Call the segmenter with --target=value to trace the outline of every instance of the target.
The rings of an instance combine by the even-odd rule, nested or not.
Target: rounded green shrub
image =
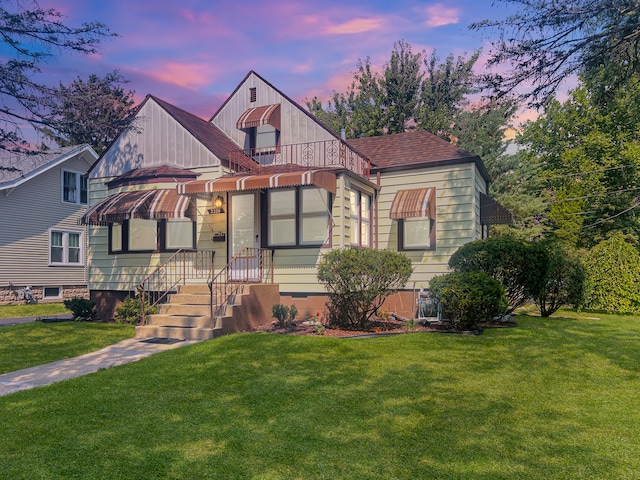
[[[73,320],[78,321],[87,321],[93,319],[96,313],[95,308],[96,303],[91,300],[79,297],[75,297],[70,299],[64,300],[64,304],[65,308],[71,310],[73,316]]]
[[[325,285],[329,299],[327,306],[327,324],[333,327],[357,330],[366,329],[388,296],[396,292],[406,284],[412,272],[411,261],[404,254],[387,250],[359,249],[335,249],[323,255],[318,265],[318,280]]]
[[[442,305],[443,318],[448,320],[452,328],[457,331],[476,329],[479,322],[492,322],[496,317],[501,317],[507,312],[507,299],[504,287],[496,280],[486,273],[482,272],[456,272],[432,278],[430,282],[430,289],[433,295]]]
[[[449,265],[455,272],[483,272],[494,278],[504,287],[508,300],[508,313],[512,312],[532,297],[540,288],[545,273],[548,260],[546,250],[530,242],[510,237],[493,237],[467,243],[458,249],[450,258]]]
[[[606,240],[593,247],[584,260],[589,280],[588,295],[586,303],[587,308],[620,313],[640,312],[640,254],[637,249],[626,241],[621,233],[617,233]]]

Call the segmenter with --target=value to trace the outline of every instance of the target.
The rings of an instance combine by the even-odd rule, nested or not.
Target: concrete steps
[[[280,301],[278,286],[273,284],[254,284],[244,286],[240,292],[230,299],[224,314],[215,317],[212,322],[210,315],[210,295],[208,285],[204,284],[189,284],[180,286],[178,292],[169,296],[168,302],[159,306],[158,313],[147,316],[146,325],[136,326],[136,338],[168,338],[184,340],[207,340],[228,333],[244,330],[262,324],[271,317],[271,306]]]

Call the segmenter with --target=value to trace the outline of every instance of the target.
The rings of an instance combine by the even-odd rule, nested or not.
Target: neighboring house
[[[480,158],[424,131],[345,141],[252,70],[208,122],[149,95],[138,112],[137,129],[124,132],[89,171],[90,207],[82,221],[90,226],[89,287],[103,314],[113,312],[114,306],[177,251],[190,251],[189,264],[195,271],[213,266],[214,274],[224,271],[230,282],[257,276],[258,264],[246,258],[225,270],[228,261],[242,252],[268,252],[269,258],[259,257],[258,261],[272,262],[273,281],[278,287],[282,303],[295,303],[302,315],[324,307],[324,288],[317,282],[316,267],[323,253],[335,248],[377,248],[404,251],[413,262],[414,272],[405,292],[392,299],[388,307],[407,317],[415,314],[415,294],[435,275],[446,272],[449,257],[463,243],[486,236],[489,223],[507,221],[511,215],[486,195],[490,179]],[[162,273],[165,279],[174,270],[164,267]]]
[[[89,145],[80,145],[34,154],[0,158],[0,303],[15,302],[21,299],[20,289],[30,286],[35,298],[58,300],[79,296],[88,297],[86,270],[86,228],[78,225],[78,221],[86,209],[88,198],[87,179],[85,174],[99,156]]]

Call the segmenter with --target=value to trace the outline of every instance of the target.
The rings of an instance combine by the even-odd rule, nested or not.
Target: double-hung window
[[[79,172],[77,172],[62,170],[62,200],[68,203],[83,204],[87,204],[88,193],[87,182],[87,178]]]
[[[83,265],[82,246],[82,240],[83,236],[82,232],[70,231],[51,229],[49,232],[49,265]]]
[[[372,199],[371,195],[365,193],[354,189],[350,191],[350,227],[351,245],[361,247],[371,247],[371,211]]]
[[[314,187],[305,187],[296,189],[269,190],[268,195],[268,246],[273,247],[304,246],[322,246],[328,243],[330,226],[329,205],[329,192],[323,189]]]

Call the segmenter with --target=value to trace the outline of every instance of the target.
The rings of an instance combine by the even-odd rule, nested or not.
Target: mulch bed
[[[296,320],[287,328],[279,328],[277,320],[254,328],[252,331],[257,332],[264,332],[276,334],[303,335],[334,337],[361,337],[378,336],[407,333],[424,332],[470,334],[481,334],[485,328],[499,328],[512,327],[517,324],[512,321],[505,321],[497,323],[485,324],[480,324],[478,330],[456,332],[452,330],[445,324],[433,324],[417,322],[412,326],[408,327],[406,322],[390,319],[392,320],[379,321],[373,322],[370,328],[365,331],[346,330],[326,327],[323,329],[302,320]]]

